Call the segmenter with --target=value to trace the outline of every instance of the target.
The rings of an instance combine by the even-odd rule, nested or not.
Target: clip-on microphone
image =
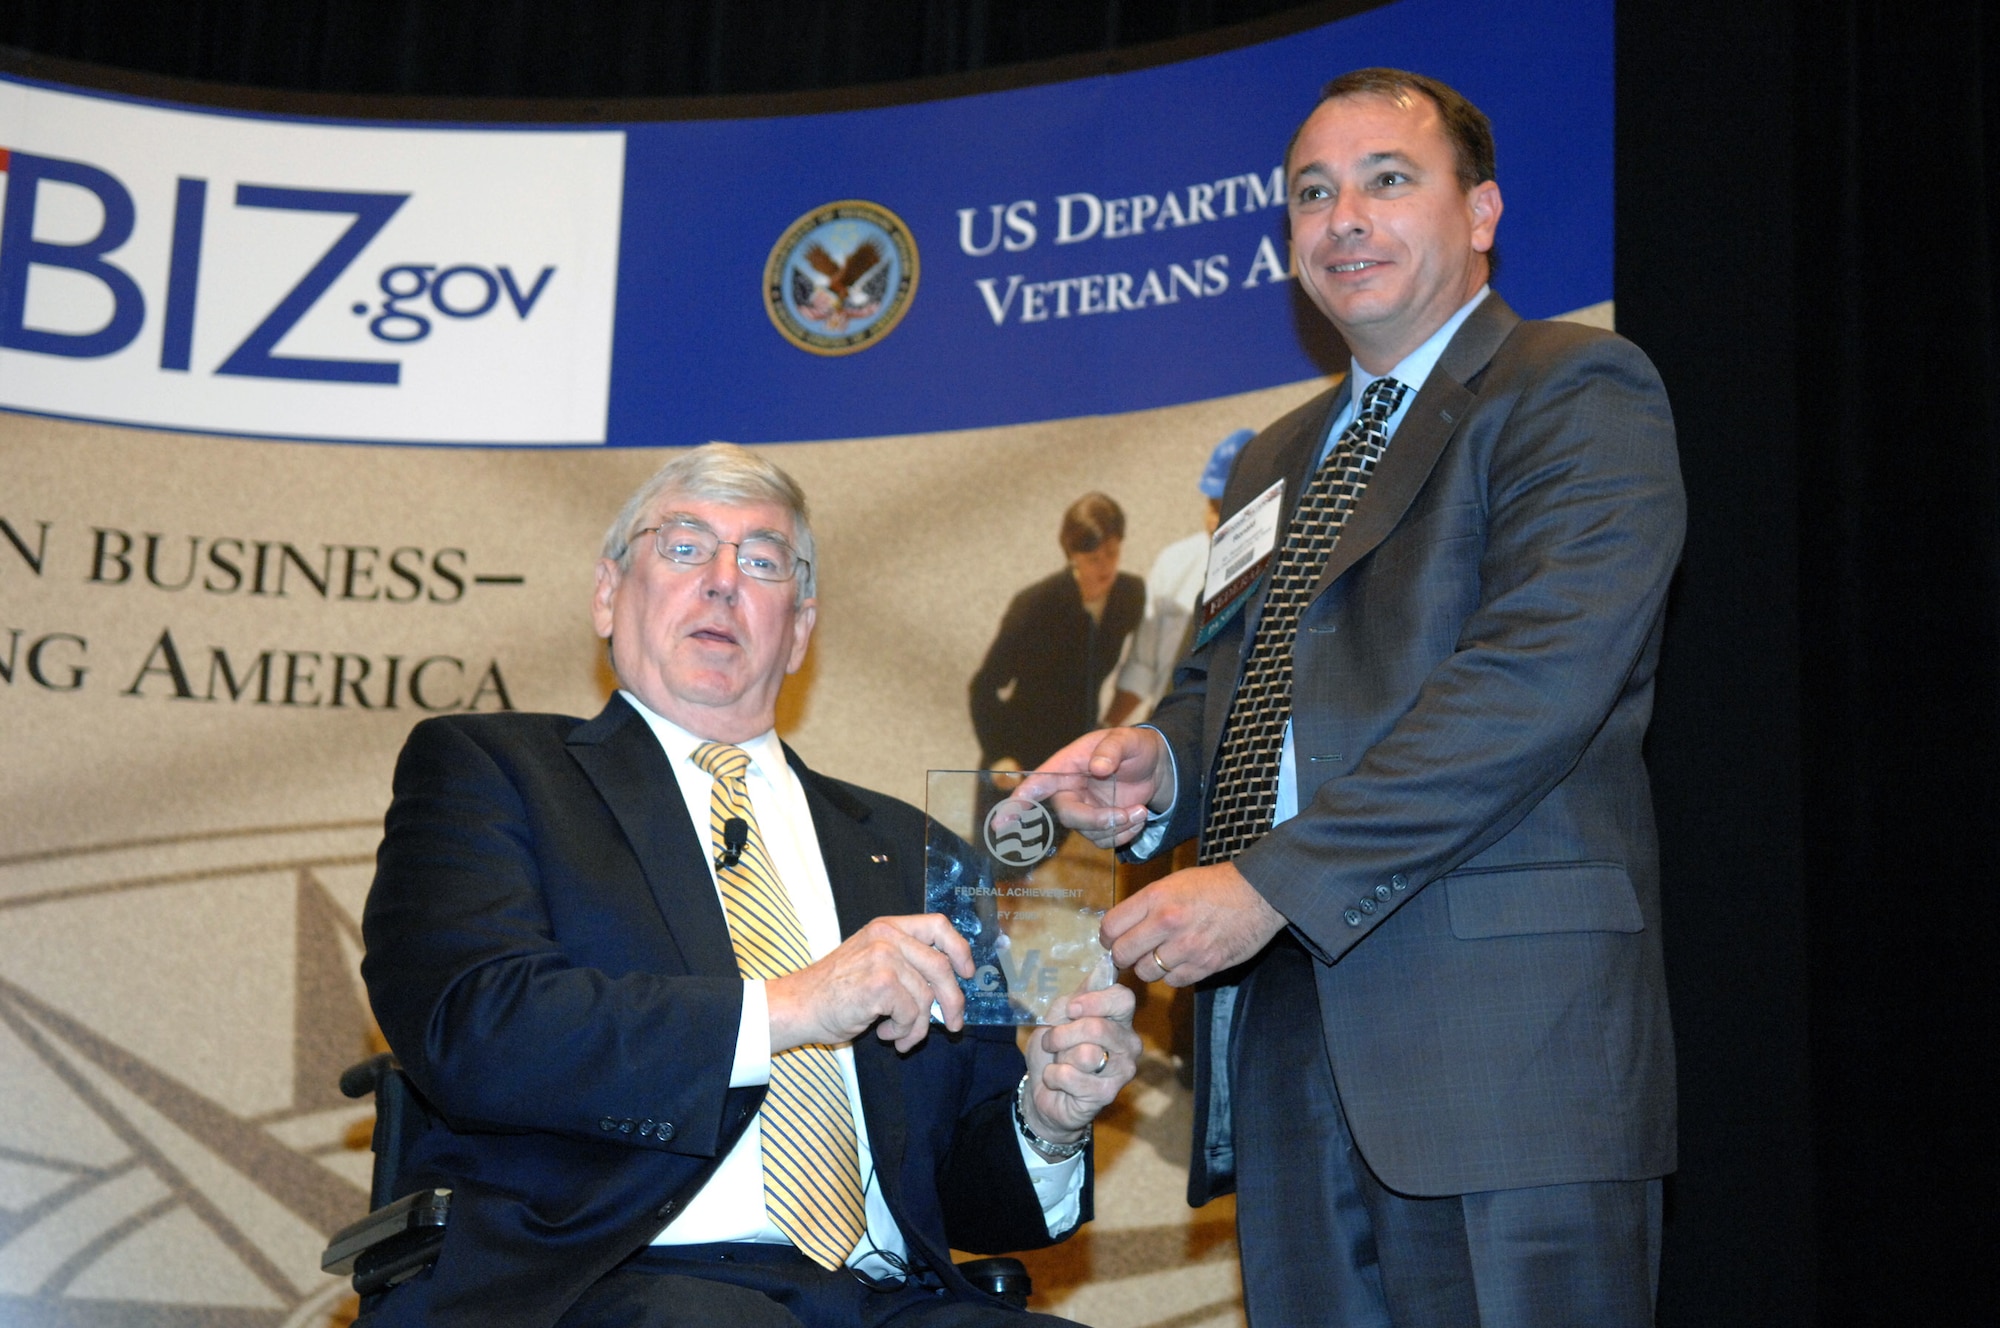
[[[730,817],[723,824],[723,851],[714,864],[718,870],[736,866],[747,843],[749,828],[747,821],[739,817]]]

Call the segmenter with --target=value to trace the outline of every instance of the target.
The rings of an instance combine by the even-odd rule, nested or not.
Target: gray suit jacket
[[[1665,595],[1682,545],[1684,503],[1666,394],[1650,363],[1631,343],[1592,328],[1521,320],[1494,294],[1462,326],[1403,420],[1301,619],[1295,648],[1293,716],[1301,811],[1235,860],[1316,959],[1321,1015],[1340,1096],[1360,1152],[1389,1187],[1418,1196],[1662,1175],[1675,1167],[1673,1055],[1662,968],[1655,834],[1641,744],[1650,714]],[[1181,670],[1153,720],[1173,746],[1182,780],[1166,843],[1195,835],[1261,593]],[[1233,1188],[1228,1072],[1235,989],[1224,982],[1202,994],[1197,1022],[1197,1120],[1191,1203]],[[1245,447],[1224,498],[1225,517],[1281,478],[1291,510],[1345,387],[1294,410]]]

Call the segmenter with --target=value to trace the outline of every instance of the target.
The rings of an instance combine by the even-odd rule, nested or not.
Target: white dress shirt
[[[837,948],[842,939],[833,895],[803,787],[786,760],[775,729],[739,745],[751,758],[746,781],[761,838],[791,901],[814,960]],[[755,1118],[697,1194],[653,1241],[657,1246],[740,1240],[761,1243],[789,1243],[765,1212],[760,1120]],[[876,1277],[897,1272],[880,1254],[902,1258],[908,1249],[873,1175],[871,1149],[849,1043],[835,1048],[856,1125],[859,1170],[865,1186],[867,1231],[847,1263]],[[645,720],[663,746],[696,833],[707,842],[713,777],[693,762],[691,753],[705,741],[653,712],[628,691],[620,693]],[[1084,1161],[1081,1155],[1051,1165],[1021,1140],[1020,1147],[1052,1236],[1069,1230],[1079,1220]],[[746,979],[730,1087],[768,1084],[771,1060],[768,1005],[763,980]]]

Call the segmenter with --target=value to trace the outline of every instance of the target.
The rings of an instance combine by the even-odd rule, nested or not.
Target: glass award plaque
[[[962,980],[967,1024],[1014,1025],[1060,1022],[1060,1002],[1077,991],[1107,987],[1117,976],[1113,961],[1097,935],[1102,916],[1114,904],[1115,856],[1059,825],[1048,804],[1017,795],[1028,775],[1021,772],[932,770],[927,775],[927,909],[945,915],[970,944],[976,975]],[[1081,783],[1081,776],[1036,774],[1038,792],[1060,783]]]

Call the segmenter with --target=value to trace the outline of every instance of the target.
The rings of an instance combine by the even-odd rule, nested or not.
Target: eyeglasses
[[[662,558],[677,565],[691,567],[706,565],[715,558],[723,544],[737,548],[736,563],[743,574],[753,579],[770,582],[786,582],[811,564],[782,540],[771,536],[754,536],[741,541],[724,541],[705,526],[683,519],[635,531],[632,539],[653,533],[657,551]]]

